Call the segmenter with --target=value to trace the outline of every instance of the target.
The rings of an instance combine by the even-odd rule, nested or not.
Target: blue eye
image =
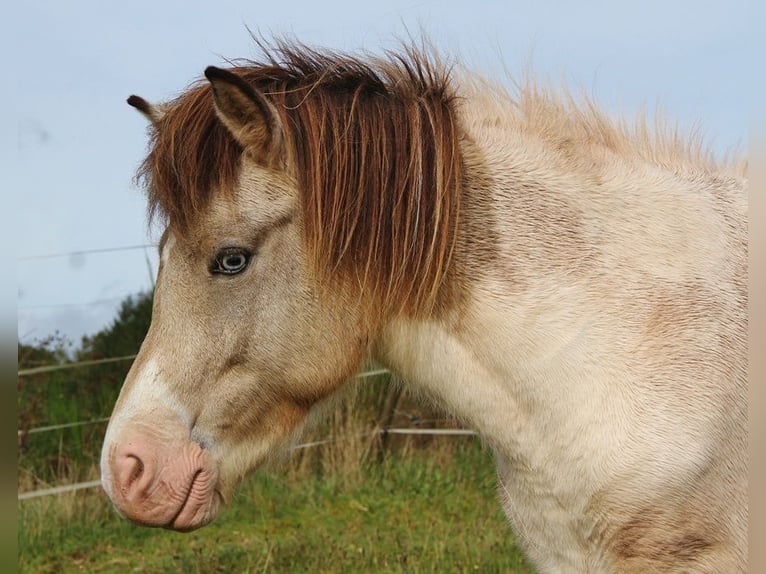
[[[211,265],[210,269],[211,273],[217,274],[232,275],[242,272],[247,266],[250,260],[252,254],[247,250],[239,248],[225,248],[217,253]]]

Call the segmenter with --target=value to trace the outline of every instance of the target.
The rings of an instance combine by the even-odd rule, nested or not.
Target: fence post
[[[386,452],[388,444],[388,434],[386,431],[391,425],[395,411],[399,403],[402,393],[403,387],[401,379],[395,374],[392,373],[389,379],[387,394],[380,414],[378,423],[381,431],[380,448],[378,455],[378,463],[383,462]]]

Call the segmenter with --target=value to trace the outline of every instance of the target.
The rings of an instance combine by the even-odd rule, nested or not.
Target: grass
[[[490,454],[473,439],[450,438],[451,444],[423,449],[401,449],[381,462],[366,462],[354,477],[317,470],[309,472],[271,471],[258,474],[243,486],[231,504],[213,524],[192,533],[184,534],[135,526],[119,518],[99,489],[19,503],[19,571],[33,573],[86,572],[92,573],[129,572],[207,573],[242,572],[412,572],[532,572],[517,547],[496,499],[494,467]]]

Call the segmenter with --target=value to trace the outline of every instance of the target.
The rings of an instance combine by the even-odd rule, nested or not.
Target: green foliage
[[[148,330],[150,324],[153,300],[153,293],[142,293],[134,297],[130,296],[121,303],[117,316],[109,327],[90,337],[83,337],[81,348],[77,355],[80,360],[94,359],[135,354],[138,350]]]

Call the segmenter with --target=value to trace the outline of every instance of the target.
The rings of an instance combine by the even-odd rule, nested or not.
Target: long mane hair
[[[283,127],[291,176],[295,178],[300,196],[304,243],[313,270],[322,279],[342,278],[356,283],[387,311],[397,313],[431,312],[442,300],[448,288],[460,218],[463,166],[459,145],[461,131],[456,118],[456,97],[450,84],[450,70],[427,51],[409,48],[388,55],[388,59],[365,59],[316,50],[283,42],[271,47],[260,42],[262,61],[235,61],[232,70],[267,97],[278,111]],[[167,111],[153,129],[150,152],[138,172],[148,187],[150,215],[161,214],[168,224],[182,234],[189,233],[215,194],[233,194],[239,173],[243,151],[216,117],[210,85],[199,81],[166,106]]]

